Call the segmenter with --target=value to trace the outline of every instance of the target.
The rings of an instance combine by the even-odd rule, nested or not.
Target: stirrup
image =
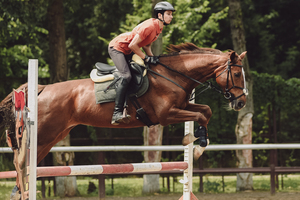
[[[114,115],[113,115],[111,123],[113,125],[119,125],[119,123],[124,123],[128,124],[130,122],[131,116],[126,114],[126,116],[122,115],[124,114],[118,113]]]
[[[120,112],[116,113],[113,114],[111,124],[114,125],[119,125],[120,121],[123,117],[122,113]]]

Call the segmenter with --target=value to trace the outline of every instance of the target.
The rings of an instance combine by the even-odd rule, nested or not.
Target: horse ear
[[[232,63],[234,63],[236,58],[236,54],[233,50],[231,53],[230,51],[230,59]]]
[[[241,60],[243,60],[247,52],[246,50],[245,52],[241,53],[239,57],[240,57]]]

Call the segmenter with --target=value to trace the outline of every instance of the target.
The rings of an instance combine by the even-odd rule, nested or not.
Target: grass
[[[0,181],[0,195],[3,200],[10,199],[10,197],[9,199],[12,190],[15,184],[15,182],[9,181]]]
[[[131,178],[113,178],[113,189],[112,186],[112,179],[108,177],[105,181],[106,192],[106,196],[123,196],[132,197],[145,196],[142,194],[143,182],[143,178],[129,177]],[[235,193],[236,191],[236,176],[224,176],[224,192],[223,191],[223,184],[221,176],[209,176],[207,175],[203,177],[204,187],[204,193]],[[80,196],[87,197],[98,196],[98,180],[87,177],[77,177],[77,183],[78,189]],[[279,187],[278,192],[291,192],[300,190],[300,174],[294,174],[290,175],[279,176]],[[270,175],[254,175],[253,178],[253,188],[258,191],[270,191]],[[11,191],[15,185],[15,181],[0,181],[0,193],[1,199],[9,199]],[[183,178],[179,176],[174,178],[170,176],[170,193],[182,193],[183,185],[178,181]],[[195,176],[193,179],[193,192],[195,193],[199,192],[199,177]],[[51,188],[50,193],[53,198],[53,181],[48,182],[46,180],[46,196],[48,197],[49,188]],[[164,188],[162,182],[162,178],[160,178],[160,187],[161,193],[169,193],[166,184],[168,179],[164,179],[165,184]],[[41,181],[37,181],[37,199],[42,199],[41,188]],[[90,182],[96,186],[94,191],[88,193],[88,187]],[[283,189],[281,184],[282,178],[284,186]]]

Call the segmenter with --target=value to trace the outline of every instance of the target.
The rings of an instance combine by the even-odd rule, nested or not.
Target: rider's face
[[[165,23],[170,24],[172,20],[173,16],[172,14],[173,12],[169,10],[168,10],[164,12],[164,19]]]

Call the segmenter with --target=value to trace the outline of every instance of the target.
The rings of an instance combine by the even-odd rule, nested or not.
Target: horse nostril
[[[241,108],[244,106],[244,102],[243,101],[239,101],[238,103],[238,107]]]

